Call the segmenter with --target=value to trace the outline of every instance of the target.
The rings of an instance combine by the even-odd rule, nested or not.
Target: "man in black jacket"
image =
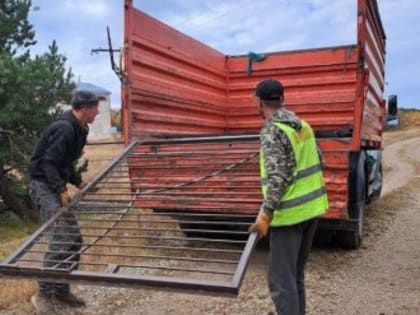
[[[82,153],[83,148],[86,142],[88,131],[88,124],[93,122],[98,113],[99,97],[88,91],[75,91],[71,103],[73,109],[64,113],[55,121],[46,128],[36,146],[29,165],[29,171],[31,180],[30,187],[31,199],[41,212],[41,218],[44,223],[54,216],[60,207],[66,207],[70,202],[70,197],[67,188],[68,183],[72,184],[81,190],[85,185],[80,175],[76,173],[74,165]],[[75,254],[81,249],[82,239],[77,221],[72,213],[66,212],[50,229],[46,231],[49,242],[49,249],[44,258],[44,267],[57,267],[61,269],[67,269],[76,267],[79,260],[79,255]],[[70,292],[69,283],[53,283],[40,281],[38,285],[39,289],[37,294],[33,296],[31,300],[40,315],[53,313],[53,305],[52,300],[56,299],[72,306],[84,306],[85,302]]]

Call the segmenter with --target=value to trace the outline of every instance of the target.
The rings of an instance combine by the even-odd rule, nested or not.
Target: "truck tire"
[[[382,162],[379,162],[378,171],[377,169],[377,174],[375,174],[375,176],[381,178],[381,182],[379,188],[373,192],[370,196],[366,196],[366,204],[370,204],[372,202],[376,200],[380,197],[382,191],[383,185],[383,177]]]
[[[333,242],[334,238],[334,232],[333,230],[321,229],[317,229],[313,240],[313,245],[319,247],[330,247]]]
[[[349,202],[349,215],[353,222],[351,230],[343,230],[337,231],[338,244],[339,243],[341,247],[348,249],[357,249],[360,247],[363,237],[364,210],[366,201],[366,174],[365,163],[366,155],[363,151],[352,157],[357,164],[357,166],[353,169],[357,170],[351,174],[349,182],[351,186],[349,187],[350,191]]]

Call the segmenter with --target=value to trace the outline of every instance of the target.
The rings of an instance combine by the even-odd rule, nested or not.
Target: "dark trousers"
[[[82,239],[80,229],[76,219],[73,214],[68,212],[63,215],[53,224],[46,230],[49,247],[44,257],[43,266],[58,269],[77,269],[77,265],[81,255],[77,254],[81,247]],[[33,179],[30,184],[30,195],[34,205],[41,211],[41,219],[43,223],[47,222],[57,211],[61,205],[57,194],[50,189],[47,184]],[[65,295],[69,293],[69,283],[59,283],[38,281],[39,292],[46,295]]]
[[[270,240],[270,253],[268,277],[271,296],[273,302],[279,315],[301,315],[305,314],[305,298],[304,269],[311,247],[318,221],[317,218],[294,225],[275,228],[271,229]]]

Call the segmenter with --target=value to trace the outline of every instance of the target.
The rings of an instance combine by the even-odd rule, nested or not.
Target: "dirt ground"
[[[356,251],[345,251],[332,244],[328,247],[315,247],[310,257],[306,271],[307,299],[307,314],[420,314],[420,215],[419,211],[420,195],[418,188],[420,184],[420,129],[412,129],[404,131],[387,132],[385,136],[384,163],[384,184],[382,198],[366,208],[365,237],[361,248]],[[266,280],[266,268],[268,253],[267,248],[257,248],[250,262],[240,293],[237,298],[214,297],[185,294],[148,289],[128,289],[85,286],[75,286],[75,292],[87,299],[88,307],[81,309],[67,309],[57,306],[57,314],[142,314],[146,315],[175,314],[236,314],[240,315],[269,314],[274,311],[269,295]],[[0,311],[0,314],[33,314],[34,310],[29,302],[11,310]]]

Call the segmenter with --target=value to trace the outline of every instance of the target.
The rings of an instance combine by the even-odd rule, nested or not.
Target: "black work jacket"
[[[59,193],[66,189],[66,184],[70,183],[77,186],[81,183],[81,176],[75,172],[74,164],[81,155],[84,146],[86,142],[88,131],[88,127],[82,127],[71,110],[64,113],[44,131],[35,148],[29,166],[29,173],[31,178],[42,181],[47,183],[52,190]]]

